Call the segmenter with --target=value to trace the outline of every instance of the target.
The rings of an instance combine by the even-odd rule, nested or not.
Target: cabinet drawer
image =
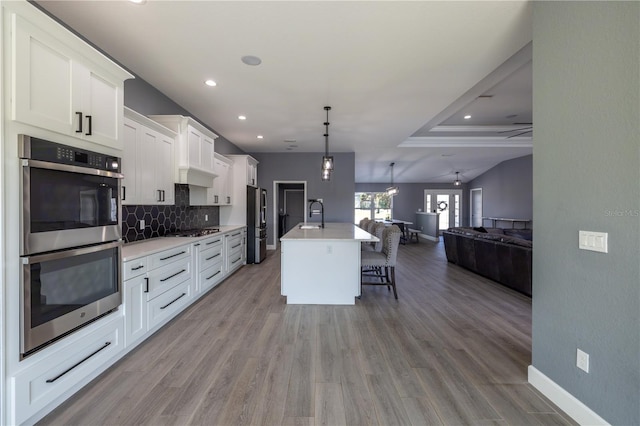
[[[148,256],[148,269],[154,269],[163,266],[181,259],[190,258],[191,254],[191,245],[185,245],[169,250],[165,250],[165,251]]]
[[[132,260],[124,263],[123,272],[123,281],[127,280],[146,273],[148,269],[147,264],[147,257],[143,257],[141,258]]]
[[[199,283],[201,292],[205,292],[214,287],[221,282],[224,277],[223,270],[223,262],[219,260],[219,262],[208,268],[199,273]]]
[[[148,273],[149,283],[149,290],[147,296],[147,300],[151,300],[186,280],[190,280],[192,272],[192,263],[190,258],[185,260],[174,262],[166,266],[159,268]]]
[[[222,244],[204,250],[199,253],[199,270],[202,271],[222,261]]]
[[[229,254],[228,261],[228,267],[229,271],[235,270],[235,269],[243,264],[242,260],[244,256],[243,256],[241,251],[239,251]]]
[[[199,243],[202,250],[203,250],[217,246],[221,246],[223,242],[223,236],[221,235],[216,235],[218,236],[208,238],[200,241]]]
[[[243,240],[241,235],[229,239],[228,244],[228,253],[234,253],[240,251],[242,247]]]
[[[83,337],[74,339],[42,359],[24,371],[11,378],[11,385],[13,389],[14,400],[12,424],[21,424],[56,399],[77,385],[87,382],[96,376],[110,365],[109,361],[123,349],[123,336],[124,322],[122,316],[118,316],[110,320],[105,319],[106,323],[88,334],[84,333]]]
[[[190,302],[191,296],[191,281],[186,281],[182,283],[149,302],[148,307],[148,320],[149,330],[151,330],[156,326],[173,317],[183,310]]]

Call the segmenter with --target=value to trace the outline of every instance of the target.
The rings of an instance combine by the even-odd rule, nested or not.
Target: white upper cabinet
[[[226,206],[231,205],[233,201],[232,192],[232,175],[233,161],[217,153],[214,153],[214,167],[217,175],[213,182],[213,187],[207,189],[207,204],[210,205]]]
[[[122,204],[169,205],[175,204],[173,176],[175,133],[142,115],[125,107],[124,132],[124,152],[122,160],[122,167],[124,178],[122,184]]]
[[[247,164],[246,168],[247,172],[247,185],[255,187],[257,187],[257,166],[258,162],[250,156],[247,160]]]
[[[123,86],[125,79],[134,77],[28,3],[12,2],[7,9],[9,22],[8,28],[12,52],[9,71],[12,77],[10,119],[117,149],[122,149]]]
[[[214,166],[214,141],[218,136],[196,121],[189,117],[177,115],[151,115],[150,118],[176,132],[178,135],[175,153],[176,168],[174,178],[176,183],[188,184],[203,187],[212,187],[216,174]]]
[[[246,225],[247,207],[247,186],[257,187],[257,171],[258,161],[254,158],[248,155],[227,155],[226,158],[233,162],[229,176],[231,180],[229,183],[230,195],[232,199],[232,203],[228,208],[220,209],[220,225]]]

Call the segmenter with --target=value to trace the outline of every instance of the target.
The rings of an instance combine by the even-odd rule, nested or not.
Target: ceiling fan
[[[520,132],[518,133],[512,134],[507,137],[507,139],[523,135],[528,133],[532,133],[533,132],[533,128],[532,123],[514,123],[514,125],[522,125],[523,127],[521,128],[502,131],[498,132],[499,133],[503,133]]]

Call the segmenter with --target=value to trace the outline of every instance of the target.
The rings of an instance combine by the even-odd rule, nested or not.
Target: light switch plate
[[[603,232],[585,231],[579,230],[579,249],[588,250],[599,252],[608,253],[608,233]]]

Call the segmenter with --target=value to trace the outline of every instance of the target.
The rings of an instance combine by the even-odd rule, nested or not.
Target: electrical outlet
[[[209,218],[208,220],[208,214],[205,214],[205,220],[204,218],[205,222],[208,222]]]
[[[145,228],[145,220],[140,220],[140,230],[144,230]]]
[[[587,373],[589,373],[589,354],[583,351],[578,348],[577,351],[577,359],[576,363],[577,367],[581,369]]]

